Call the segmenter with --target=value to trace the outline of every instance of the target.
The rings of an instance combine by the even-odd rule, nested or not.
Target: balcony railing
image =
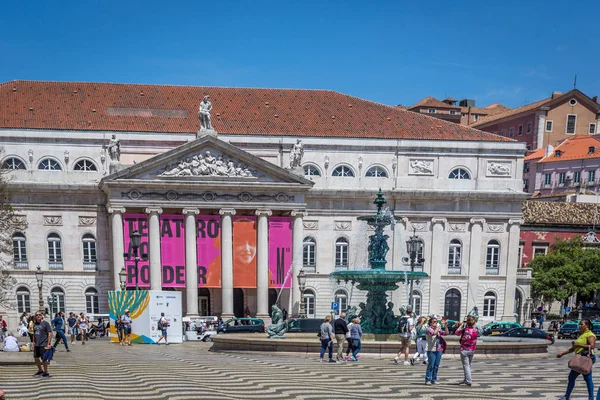
[[[499,268],[497,267],[486,267],[486,275],[499,275]]]
[[[56,262],[48,262],[48,266],[49,270],[63,270],[64,268],[62,261],[58,261]]]
[[[461,273],[461,266],[459,265],[449,265],[448,268],[448,274],[456,274],[460,275]]]
[[[304,264],[303,267],[302,267],[305,272],[316,272],[316,265],[314,264]]]
[[[517,277],[520,278],[531,279],[532,277],[532,272],[531,268],[518,268],[517,271]]]
[[[14,260],[14,269],[28,269],[28,261],[26,260]]]
[[[97,270],[97,264],[94,260],[93,262],[84,262],[83,265],[83,270],[90,270],[94,271]]]
[[[348,268],[348,264],[336,264],[335,266],[335,270],[347,270]]]

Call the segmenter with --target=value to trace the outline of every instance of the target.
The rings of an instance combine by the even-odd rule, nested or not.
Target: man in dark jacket
[[[337,344],[337,361],[344,361],[343,354],[343,346],[346,341],[346,335],[349,331],[347,326],[346,317],[346,313],[341,311],[339,318],[334,321],[334,331],[335,337]]]

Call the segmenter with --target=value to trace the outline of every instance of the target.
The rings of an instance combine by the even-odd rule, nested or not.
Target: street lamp
[[[37,280],[38,289],[39,311],[45,313],[44,306],[44,302],[42,293],[43,283],[43,271],[41,271],[41,268],[38,264],[37,269],[36,273],[35,271],[36,282]]]
[[[138,266],[140,258],[138,252],[140,245],[142,235],[137,231],[139,230],[135,230],[130,233],[130,241],[132,248],[134,257],[135,267],[136,292],[139,289],[139,268]]]
[[[411,272],[414,272],[415,265],[419,264],[422,265],[425,259],[422,257],[416,258],[420,253],[422,256],[423,245],[422,241],[416,234],[416,230],[413,229],[413,234],[406,243],[407,245],[407,251],[409,255],[410,261]],[[409,296],[409,307],[413,307],[413,284],[414,280],[411,279],[410,283]]]
[[[306,313],[304,299],[304,292],[306,284],[306,275],[303,269],[301,269],[297,277],[298,283],[299,288],[301,296],[300,300],[299,315],[300,318],[306,318]]]
[[[126,274],[125,268],[122,268],[119,274],[120,288],[121,290],[125,290],[126,286],[127,272]]]

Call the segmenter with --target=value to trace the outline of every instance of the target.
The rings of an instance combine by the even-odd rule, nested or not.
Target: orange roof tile
[[[484,125],[497,120],[519,114],[528,111],[532,111],[541,107],[546,103],[553,99],[548,98],[542,100],[519,107],[513,109],[509,109],[498,113],[492,114],[487,115],[489,116],[480,119],[477,123],[470,125],[474,127]]]
[[[600,140],[593,136],[585,135],[575,135],[566,139],[562,143],[555,147],[553,152],[539,161],[541,163],[558,162],[570,160],[589,159],[600,158]],[[593,147],[596,150],[590,154],[589,149]],[[556,151],[560,151],[560,156],[556,156]]]
[[[440,108],[457,109],[461,107],[459,107],[450,105],[434,98],[434,97],[430,96],[423,99],[414,105],[409,107],[408,109],[412,109],[418,107],[435,107]]]
[[[524,161],[527,161],[539,159],[543,158],[545,155],[545,150],[544,148],[540,148],[530,152],[525,156]]]
[[[199,130],[198,105],[205,94],[210,95],[213,106],[211,115],[214,128],[222,134],[244,134],[289,136],[412,139],[510,142],[514,140],[443,120],[327,90],[265,89],[98,83],[23,81],[13,81],[0,84],[0,128],[61,130],[159,132],[172,133],[195,133]]]

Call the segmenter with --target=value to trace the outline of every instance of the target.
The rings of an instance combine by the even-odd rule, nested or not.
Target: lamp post
[[[407,245],[407,251],[409,255],[411,272],[414,272],[414,269],[417,264],[421,264],[425,261],[423,257],[416,258],[422,252],[423,244],[421,240],[416,234],[416,230],[413,230],[413,234],[406,243]],[[413,286],[414,280],[411,279],[410,283],[409,294],[409,307],[413,308]]]
[[[304,292],[306,284],[306,275],[303,269],[301,269],[297,277],[298,283],[299,288],[301,296],[300,298],[299,317],[302,318],[306,318],[306,312],[304,300]]]
[[[124,267],[122,269],[119,274],[120,288],[121,290],[125,290],[126,286],[126,282],[127,274]]]
[[[139,290],[139,268],[138,266],[140,258],[139,255],[139,249],[142,235],[137,231],[139,230],[135,230],[130,233],[130,241],[132,248],[134,257],[135,267],[135,275],[136,291]]]
[[[35,274],[36,279],[38,287],[38,298],[39,304],[38,304],[40,312],[45,313],[44,302],[42,293],[43,283],[43,271],[41,271],[41,268],[38,264],[36,273]]]

